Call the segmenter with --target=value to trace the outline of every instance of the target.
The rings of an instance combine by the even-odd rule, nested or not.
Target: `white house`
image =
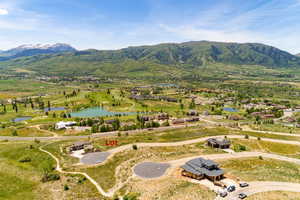
[[[67,129],[71,127],[72,126],[76,125],[77,123],[73,121],[74,122],[64,122],[62,121],[55,124],[55,129],[59,130],[62,129]]]

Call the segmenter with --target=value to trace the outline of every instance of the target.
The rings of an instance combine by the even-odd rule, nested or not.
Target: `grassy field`
[[[48,136],[52,136],[52,134],[44,132],[35,128],[22,127],[18,128],[14,128],[10,127],[12,128],[0,128],[0,135],[3,136],[17,136],[28,137],[32,136],[39,137]],[[14,135],[14,131],[16,131],[17,135]]]
[[[162,179],[152,180],[135,180],[130,183],[130,185],[125,188],[130,192],[140,194],[139,199],[144,200],[152,199],[161,200],[167,200],[165,199],[171,200],[186,199],[193,200],[197,199],[206,200],[211,200],[215,198],[215,193],[200,185],[188,182],[179,178],[171,177],[160,178]]]
[[[279,124],[265,124],[263,125],[252,125],[251,128],[255,130],[263,131],[280,132],[288,133],[299,134],[300,132],[300,128],[294,127],[289,127]]]
[[[31,143],[14,143],[9,142],[5,143],[0,143],[0,199],[7,200],[17,200],[21,199],[28,200],[64,200],[83,199],[85,200],[90,199],[103,198],[99,196],[94,186],[82,177],[80,176],[72,176],[60,174],[60,180],[43,183],[41,180],[45,170],[48,169],[52,170],[55,164],[54,160],[46,154],[38,150],[39,144]],[[31,161],[27,162],[21,162],[21,160],[25,158],[30,158]],[[63,189],[67,184],[68,190]]]
[[[248,197],[247,199],[250,200],[279,200],[277,199],[284,200],[300,200],[300,193],[288,192],[280,191],[276,191],[274,192],[269,192],[259,193]]]
[[[265,158],[261,159],[257,158],[250,158],[230,160],[223,161],[219,162],[221,167],[228,173],[237,177],[244,181],[274,181],[291,182],[300,183],[300,166],[289,162],[274,160]]]
[[[299,155],[300,153],[299,145],[294,145],[278,143],[271,142],[260,140],[256,140],[238,139],[232,139],[232,149],[235,149],[235,147],[241,145],[245,146],[247,151],[257,151],[271,153],[283,155],[288,156],[292,156]]]

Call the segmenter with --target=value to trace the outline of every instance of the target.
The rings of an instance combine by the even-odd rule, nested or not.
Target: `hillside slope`
[[[289,53],[276,48],[262,44],[250,43],[238,44],[240,43],[226,43],[216,42],[201,41],[197,42],[189,42],[177,44],[173,43],[148,46],[130,47],[119,50],[104,50],[106,51],[91,50],[71,52],[55,54],[46,54],[27,57],[21,57],[4,62],[0,62],[0,68],[23,68],[43,74],[48,75],[78,76],[87,75],[129,77],[136,77],[140,76],[147,77],[177,77],[199,75],[207,75],[212,76],[216,74],[220,76],[230,74],[241,73],[240,69],[247,74],[253,74],[269,72],[279,74],[278,69],[292,69],[300,67],[300,58]]]

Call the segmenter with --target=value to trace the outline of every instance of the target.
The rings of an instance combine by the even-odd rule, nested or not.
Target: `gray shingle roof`
[[[213,138],[209,138],[208,141],[213,144],[224,145],[230,145],[230,141],[226,139],[221,139]]]
[[[185,165],[181,166],[181,168],[187,171],[196,175],[200,175],[213,176],[219,176],[225,173],[224,172],[222,169],[218,168],[218,164],[211,160],[207,160],[202,158],[197,158],[187,162]]]

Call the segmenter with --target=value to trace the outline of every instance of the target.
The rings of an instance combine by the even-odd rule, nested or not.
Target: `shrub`
[[[135,145],[132,145],[133,150],[137,150],[138,149],[137,145],[133,144]]]
[[[263,160],[263,157],[261,156],[258,157],[260,158],[258,159]]]
[[[116,195],[114,195],[113,200],[119,200],[119,197]]]
[[[245,135],[245,139],[249,139],[249,135]]]
[[[11,134],[13,135],[11,136],[18,136],[17,130],[13,130]]]
[[[162,123],[162,126],[170,126],[169,122],[167,121],[166,121]]]
[[[35,138],[34,141],[36,144],[39,144],[40,142],[41,141]]]
[[[126,200],[137,200],[138,195],[134,193],[128,193],[130,194],[126,194],[123,199]]]
[[[238,144],[237,144],[235,145],[234,146],[234,151],[237,152],[246,151],[246,146]]]
[[[259,137],[257,137],[257,140],[261,140],[261,138]]]
[[[51,173],[45,173],[43,176],[41,181],[45,183],[46,182],[59,180],[60,178],[59,174]]]
[[[31,158],[29,157],[24,157],[20,159],[19,158],[19,162],[23,163],[27,162],[31,162]]]
[[[85,180],[86,182],[86,177],[82,177],[84,178],[80,178],[78,181],[78,184],[82,184]]]
[[[69,189],[69,187],[66,183],[64,186],[64,191],[70,190]]]

